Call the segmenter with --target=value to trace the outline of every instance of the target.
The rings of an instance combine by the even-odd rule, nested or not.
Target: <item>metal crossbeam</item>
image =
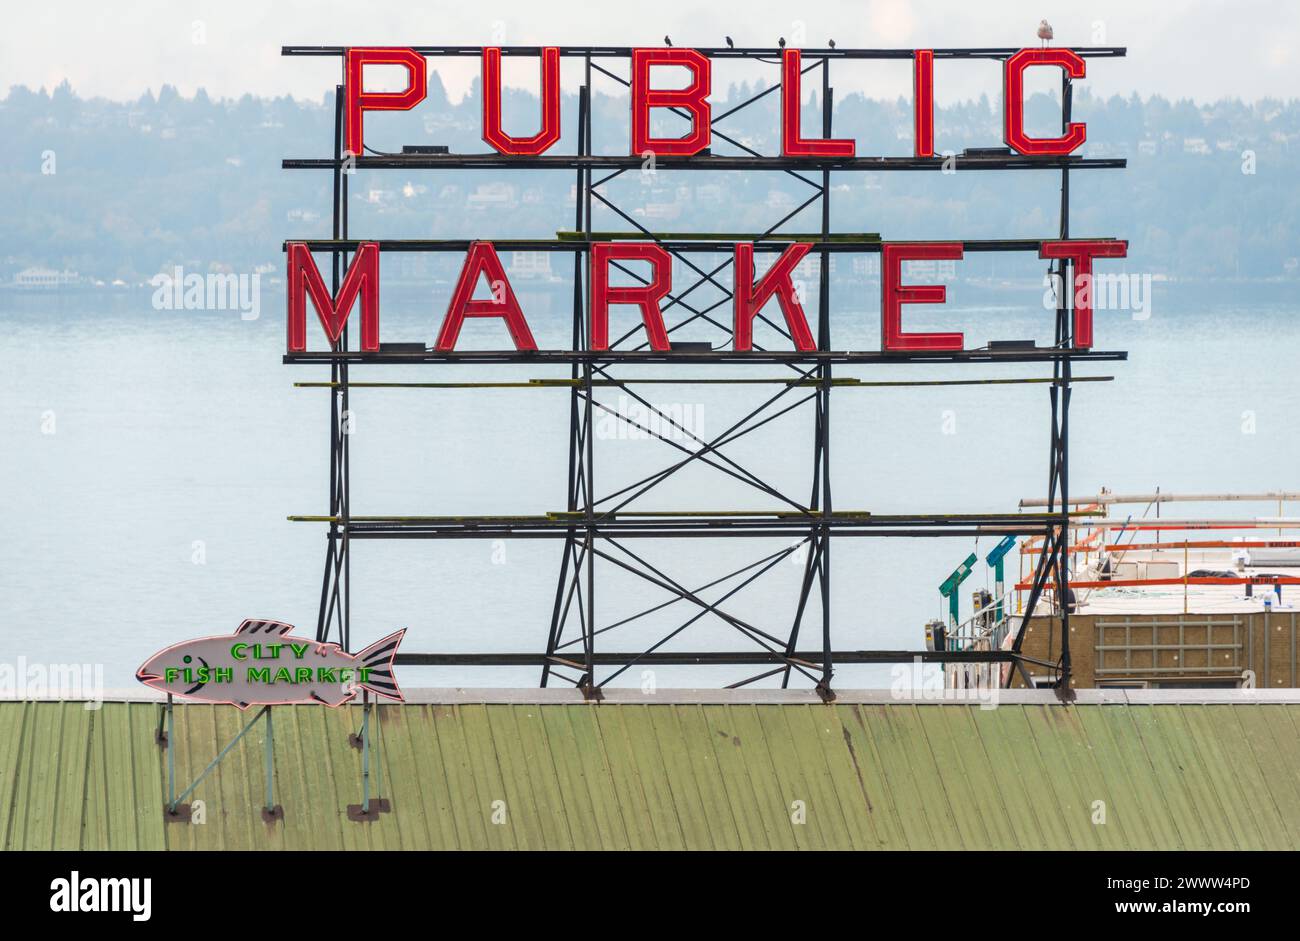
[[[642,665],[720,665],[783,664],[790,659],[810,669],[818,668],[823,654],[821,650],[799,651],[789,655],[758,650],[723,651],[602,651],[595,652],[592,659],[596,665],[620,666],[634,659]],[[395,655],[395,664],[416,667],[458,667],[477,666],[518,667],[573,664],[565,656],[537,652],[405,652]],[[835,663],[850,665],[911,663],[1012,663],[1025,659],[1009,651],[845,650],[832,651]]]
[[[674,350],[670,351],[594,350],[472,350],[442,351],[380,350],[376,352],[341,350],[310,351],[284,354],[282,361],[286,364],[468,364],[472,363],[563,364],[732,364],[741,365],[774,364],[913,365],[920,363],[1048,363],[1066,360],[1078,362],[1109,362],[1127,360],[1127,352],[1051,346],[1028,349],[971,349],[956,351],[911,351],[904,353],[881,351],[794,350],[786,351]]]
[[[802,50],[804,56],[810,59],[834,61],[839,60],[880,59],[911,60],[915,50],[908,48],[869,48],[809,47]],[[748,47],[740,46],[706,47],[690,47],[710,59],[779,59],[784,47]],[[932,50],[935,59],[1005,59],[1019,51],[1019,47],[944,47]],[[635,46],[603,46],[569,45],[559,47],[560,56],[594,60],[609,58],[629,58]],[[430,57],[482,57],[482,47],[461,45],[417,45],[408,47],[420,55]],[[282,45],[282,56],[343,57],[349,47],[333,45]],[[1126,47],[1110,46],[1082,46],[1071,48],[1078,55],[1085,58],[1113,58],[1126,56]],[[502,56],[539,57],[543,46],[499,46]]]
[[[816,157],[695,155],[691,157],[659,156],[656,160],[657,170],[720,172],[725,171],[783,171],[815,168],[834,172],[890,172],[894,171],[945,172],[993,171],[1027,169],[1124,169],[1127,165],[1126,158],[1104,158],[973,154],[959,155],[953,161],[943,157],[854,157],[848,158]],[[481,154],[421,154],[348,157],[345,165],[361,170],[380,169],[416,170],[485,169],[591,170],[638,170],[644,162],[640,156],[604,155],[566,155],[508,156],[493,152]],[[344,158],[285,158],[281,168],[289,170],[336,170],[345,166]]]

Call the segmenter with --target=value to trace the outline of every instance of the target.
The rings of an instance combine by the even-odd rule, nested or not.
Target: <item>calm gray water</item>
[[[286,522],[286,515],[327,511],[327,392],[292,388],[292,381],[327,378],[325,367],[283,366],[282,300],[268,289],[260,319],[248,322],[236,312],[158,312],[146,292],[108,297],[0,297],[0,436],[0,624],[3,662],[103,663],[108,687],[131,685],[134,668],[152,651],[186,637],[231,631],[247,616],[272,617],[313,629],[324,553],[323,526]],[[1079,373],[1116,376],[1116,381],[1078,386],[1072,416],[1072,489],[1297,489],[1295,352],[1300,335],[1295,304],[1211,302],[1157,294],[1150,319],[1098,312],[1098,347],[1130,350],[1130,362],[1080,367]],[[564,506],[568,392],[360,390],[354,393],[353,494],[356,514],[536,513]],[[835,507],[879,512],[1007,510],[1045,489],[1049,399],[1045,386],[836,391],[832,415]],[[368,541],[353,547],[354,641],[368,641],[407,625],[407,650],[538,650],[544,644],[560,554],[560,541]],[[972,539],[843,540],[835,543],[833,618],[836,647],[918,648],[924,621],[940,612],[937,584],[976,546]],[[783,489],[806,494],[810,479],[811,411],[806,407],[741,440],[729,453]],[[696,539],[635,547],[685,584],[698,585],[779,548],[778,544]],[[771,500],[701,467],[641,499],[638,508],[768,508]],[[954,288],[953,316],[967,325],[970,346],[991,337],[1044,336],[1048,322],[1031,292],[982,306],[960,305]],[[788,631],[802,568],[789,560],[734,598],[731,610],[778,634]],[[760,392],[718,387],[650,386],[652,401],[690,407],[705,437],[725,430]],[[597,441],[598,490],[615,489],[676,458],[663,442],[607,437]],[[538,671],[406,669],[404,685],[534,685]],[[598,621],[605,625],[667,595],[611,570],[599,598]],[[384,339],[431,338],[442,310],[412,297],[385,307]],[[872,378],[1045,375],[1050,367],[861,367],[846,373]],[[355,370],[354,380],[547,376],[541,369],[403,367],[398,371]],[[606,649],[645,646],[693,614],[681,603],[601,638]],[[670,650],[746,644],[730,629],[706,617],[675,638]],[[562,295],[529,321],[543,348],[565,346],[569,328]],[[658,669],[659,686],[712,685],[741,679],[745,670]],[[874,314],[837,316],[835,346],[874,348]],[[843,668],[836,681],[846,686],[888,683],[887,670]],[[464,341],[494,346],[490,325],[470,324]],[[982,561],[967,589],[987,582]],[[528,310],[549,305],[525,295]]]

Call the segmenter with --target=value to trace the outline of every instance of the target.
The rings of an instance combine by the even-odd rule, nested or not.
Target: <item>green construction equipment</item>
[[[958,588],[966,578],[970,575],[977,560],[975,553],[971,553],[947,578],[939,588],[942,597],[947,598],[949,603],[949,627],[954,629],[958,626],[959,606],[959,597]]]
[[[1000,622],[1003,616],[1004,572],[1004,559],[1007,554],[1015,545],[1015,537],[1006,535],[986,556],[986,563],[994,568],[995,580],[995,590],[994,594],[997,600],[995,615],[995,621]]]

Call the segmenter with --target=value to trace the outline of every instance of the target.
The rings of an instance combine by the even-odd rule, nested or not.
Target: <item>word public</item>
[[[711,59],[695,49],[667,47],[630,50],[631,155],[692,156],[705,151],[711,144]],[[364,116],[369,111],[407,111],[416,108],[427,96],[427,65],[425,57],[412,48],[347,48],[345,66],[345,149],[354,156],[364,155]],[[501,47],[482,48],[482,139],[503,155],[530,156],[545,154],[561,137],[560,47],[545,47],[540,50],[541,86],[541,115],[539,132],[528,136],[514,136],[502,128]],[[1085,58],[1067,48],[1024,48],[1006,58],[1003,68],[1004,143],[1021,155],[1062,156],[1075,152],[1086,141],[1086,124],[1072,121],[1060,136],[1044,138],[1030,136],[1024,129],[1024,74],[1030,67],[1059,67],[1073,80],[1086,76]],[[800,50],[787,48],[781,52],[781,156],[811,158],[853,158],[856,152],[855,139],[804,137],[800,127],[802,61]],[[914,156],[934,157],[934,50],[923,49],[912,52],[914,96]],[[367,65],[403,67],[407,74],[407,86],[400,91],[364,91],[364,72]],[[677,137],[653,137],[650,118],[652,110],[670,108],[690,120],[690,130]],[[690,75],[689,83],[679,88],[654,87],[651,77],[655,67],[683,67]]]

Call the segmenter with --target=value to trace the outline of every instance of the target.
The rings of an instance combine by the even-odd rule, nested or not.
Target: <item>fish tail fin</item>
[[[367,679],[357,684],[379,695],[399,701],[405,701],[393,674],[393,663],[398,646],[406,630],[403,628],[363,649],[355,656],[361,666],[367,669]]]

